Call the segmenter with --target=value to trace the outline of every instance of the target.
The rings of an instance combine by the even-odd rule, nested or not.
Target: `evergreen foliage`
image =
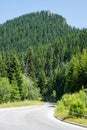
[[[42,12],[38,12],[24,15],[20,17],[7,22],[0,26],[0,51],[4,50],[7,51],[14,50],[18,52],[19,53],[23,52],[26,53],[26,49],[27,51],[30,45],[34,45],[45,44],[52,43],[59,38],[56,37],[61,37],[65,35],[71,31],[72,30],[71,27],[68,26],[65,19],[62,16],[53,14],[49,15],[48,14],[49,11],[40,11]]]
[[[50,99],[54,101],[61,98],[64,93],[73,93],[78,91],[83,88],[87,88],[87,33],[87,29],[82,29],[82,30],[70,27],[62,16],[55,14],[54,14],[49,11],[40,11],[42,12],[38,12],[24,15],[18,18],[8,21],[0,26],[0,79],[5,78],[9,80],[9,82],[6,81],[7,86],[11,87],[11,95],[9,99],[11,101],[19,100],[32,99],[38,98],[40,94],[44,97],[42,98],[47,100]],[[2,98],[2,102],[4,102],[3,97]],[[4,86],[3,89],[5,88]]]
[[[66,83],[65,88],[65,92],[71,92],[72,93],[77,91],[81,89],[83,88],[81,87],[87,88],[87,51],[85,50],[83,50],[82,54],[78,53],[72,57],[69,68],[67,74]]]
[[[11,86],[11,101],[15,102],[13,101],[19,101],[21,99],[18,86],[17,87],[17,82],[16,81],[12,81]]]

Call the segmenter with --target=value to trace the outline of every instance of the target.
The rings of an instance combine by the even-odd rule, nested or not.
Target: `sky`
[[[10,20],[20,16],[24,14],[29,14],[27,13],[35,12],[43,10],[49,10],[53,13],[55,13],[61,15],[66,19],[67,23],[73,27],[80,28],[80,29],[85,28],[87,28],[87,0],[0,0],[0,24],[2,24],[8,20]]]

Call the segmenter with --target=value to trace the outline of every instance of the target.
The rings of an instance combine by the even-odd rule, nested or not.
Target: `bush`
[[[58,101],[55,109],[55,116],[58,117],[62,118],[63,116],[63,115],[67,114],[66,111],[64,104],[62,101]]]
[[[72,95],[68,94],[65,94],[62,98],[62,102],[63,102],[65,107],[67,108],[65,109],[68,109],[72,101]]]
[[[81,90],[79,93],[79,97],[85,104],[87,108],[87,89],[82,90],[84,91]]]
[[[76,93],[74,94],[66,94],[61,98],[63,99],[61,99],[64,104],[64,105],[68,111],[73,100],[76,100],[78,95]]]
[[[63,112],[65,109],[64,103],[62,101],[58,101],[56,108],[56,111],[61,112]]]
[[[0,78],[0,103],[2,103],[10,101],[11,93],[11,87],[7,78]]]
[[[37,87],[35,83],[29,78],[24,75],[23,76],[23,85],[22,94],[22,98],[32,100],[32,99],[35,100],[39,98],[40,96],[40,89],[38,88]]]
[[[82,117],[85,112],[85,103],[83,102],[79,99],[75,100],[74,99],[71,103],[69,111],[69,114],[74,115],[78,117]]]
[[[40,96],[40,92],[39,88],[31,88],[28,93],[28,99],[30,100],[34,99],[32,100],[37,100]]]
[[[56,110],[59,114],[61,112],[62,114],[65,110],[69,115],[72,115],[78,117],[82,117],[83,115],[87,115],[87,91],[85,88],[84,90],[80,90],[80,92],[78,93],[71,94],[67,94],[63,95],[62,99],[59,101],[58,102],[56,108]]]

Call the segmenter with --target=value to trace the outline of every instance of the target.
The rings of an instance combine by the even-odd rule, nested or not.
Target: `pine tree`
[[[53,49],[52,48],[48,48],[46,56],[46,60],[45,67],[45,72],[47,77],[51,77],[52,75],[53,67],[52,69],[53,65]]]
[[[47,91],[48,88],[46,88],[47,81],[46,76],[44,70],[40,70],[38,77],[38,87],[40,88],[40,92],[43,96],[44,95],[48,92]]]
[[[20,95],[21,95],[22,87],[22,80],[21,71],[18,59],[16,55],[15,54],[11,54],[9,60],[8,58],[8,63],[7,67],[8,65],[7,72],[8,78],[10,83],[13,83],[11,82],[16,81],[17,83],[17,87],[18,85]]]
[[[1,55],[0,56],[0,76],[2,77],[6,77],[7,73],[6,72],[6,68],[5,57]]]
[[[18,86],[17,87],[17,82],[16,81],[12,81],[11,86],[11,101],[19,101],[21,99]]]
[[[30,77],[34,78],[35,77],[35,73],[34,60],[34,53],[32,48],[30,47],[26,58],[25,65],[25,73]]]

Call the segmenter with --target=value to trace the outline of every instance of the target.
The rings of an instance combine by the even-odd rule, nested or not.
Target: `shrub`
[[[56,111],[61,112],[63,112],[65,109],[64,103],[61,101],[59,101],[57,102]]]
[[[0,78],[0,103],[6,102],[10,101],[11,93],[11,87],[7,78]]]
[[[69,109],[70,107],[70,105],[74,99],[75,101],[77,96],[78,95],[74,94],[70,95],[72,94],[65,94],[62,98],[62,102],[63,102],[65,107],[67,108],[65,109]]]
[[[37,100],[40,96],[40,92],[39,88],[37,88],[31,87],[33,88],[29,89],[28,95],[28,99],[30,100],[34,99],[32,100]]]
[[[79,97],[85,104],[87,108],[87,89],[82,90],[84,91],[81,90],[79,93]]]
[[[30,78],[25,76],[24,74],[23,77],[23,85],[22,94],[22,98],[32,100],[33,99],[34,100],[39,98],[40,96],[40,91],[38,87],[36,85]]]
[[[62,101],[58,101],[55,109],[55,116],[57,116],[61,118],[63,117],[64,113],[66,113],[65,107],[63,102]]]
[[[74,115],[78,117],[82,117],[85,112],[85,103],[83,102],[79,99],[75,100],[74,99],[71,103],[69,111],[69,114]]]
[[[84,117],[82,116],[87,115],[87,89],[83,89],[85,90],[81,90],[77,93],[71,94],[67,94],[63,95],[62,99],[59,101],[58,102],[56,108],[57,113],[59,113],[63,114],[63,112],[65,116],[65,113],[69,113],[67,114],[72,115],[78,117]]]

